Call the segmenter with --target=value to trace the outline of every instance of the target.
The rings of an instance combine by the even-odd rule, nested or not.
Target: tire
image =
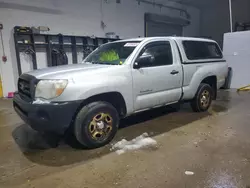
[[[194,98],[191,102],[191,107],[194,112],[203,112],[208,110],[211,105],[212,100],[213,96],[213,92],[214,94],[212,87],[210,85],[203,83],[201,83]]]
[[[101,147],[109,143],[114,137],[118,129],[119,123],[119,116],[117,110],[110,104],[106,102],[102,102],[100,101],[98,102],[94,102],[87,105],[82,108],[78,113],[75,120],[74,125],[74,134],[78,142],[85,147],[89,148],[90,149]]]

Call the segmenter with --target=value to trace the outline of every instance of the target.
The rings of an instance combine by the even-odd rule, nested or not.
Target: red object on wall
[[[3,62],[7,62],[7,56],[2,56],[2,60]]]
[[[14,92],[8,92],[8,98],[13,98],[14,96]]]

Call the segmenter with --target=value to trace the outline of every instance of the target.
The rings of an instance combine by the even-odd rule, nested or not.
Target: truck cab
[[[62,134],[70,127],[73,127],[74,133],[78,141],[83,145],[90,148],[100,147],[110,142],[115,135],[118,129],[120,119],[133,114],[150,109],[177,103],[185,101],[190,103],[193,110],[197,112],[205,111],[210,107],[212,100],[216,98],[217,89],[221,88],[225,82],[228,69],[227,64],[223,57],[221,50],[215,41],[207,39],[179,37],[153,37],[149,38],[142,38],[122,40],[102,45],[90,54],[81,64],[73,65],[68,65],[38,70],[26,73],[20,76],[18,83],[18,90],[15,94],[13,104],[16,111],[24,121],[36,130],[54,132]]]

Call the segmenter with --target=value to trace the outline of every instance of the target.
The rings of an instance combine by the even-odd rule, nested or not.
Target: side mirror
[[[155,58],[151,55],[144,55],[139,57],[138,57],[134,64],[134,68],[137,69],[142,68],[140,67],[145,67],[149,66],[153,63],[154,59]]]

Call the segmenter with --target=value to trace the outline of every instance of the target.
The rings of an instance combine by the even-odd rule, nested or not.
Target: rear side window
[[[183,44],[186,55],[189,60],[209,59],[211,59],[222,58],[223,56],[221,51],[216,43],[212,42],[193,41],[192,41],[183,41]]]

